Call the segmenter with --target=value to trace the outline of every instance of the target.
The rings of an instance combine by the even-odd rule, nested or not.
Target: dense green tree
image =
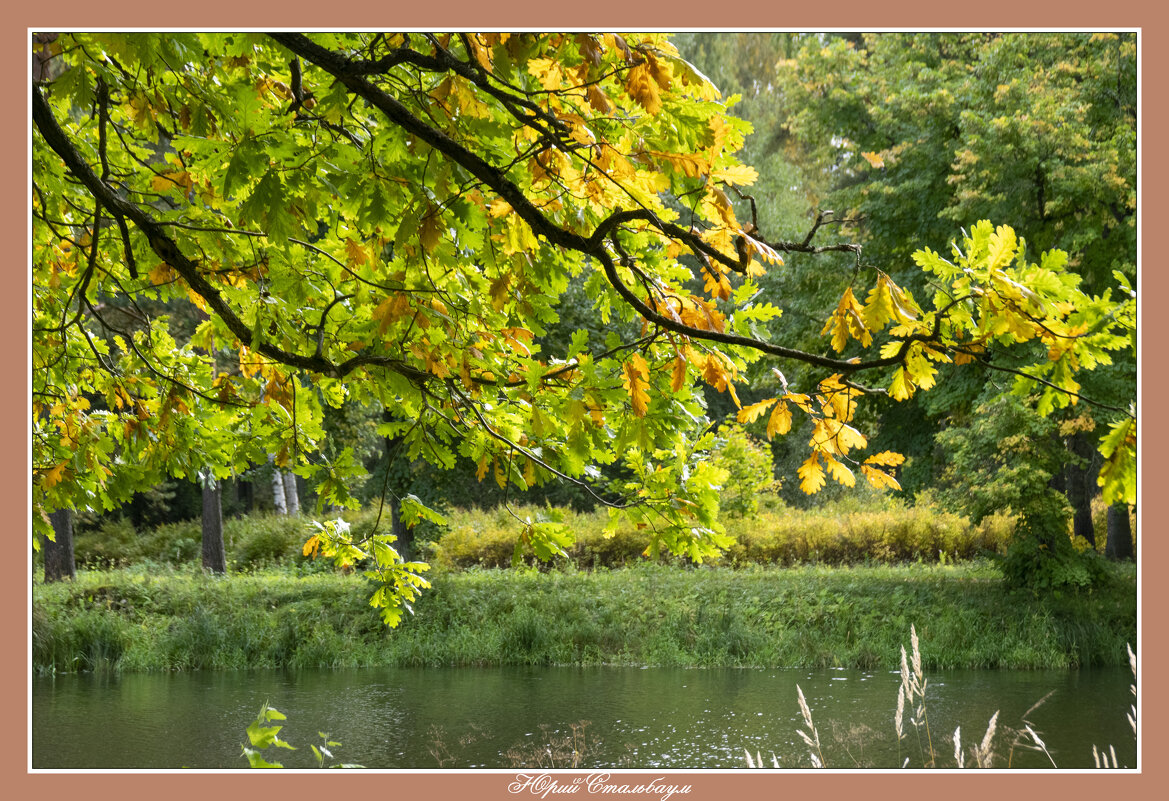
[[[315,482],[318,506],[351,503],[364,467],[352,446],[324,448],[323,409],[353,402],[388,412],[376,433],[397,442],[406,459],[449,471],[463,457],[502,486],[523,489],[556,480],[570,482],[653,534],[652,546],[704,560],[729,542],[716,519],[723,472],[708,457],[715,446],[701,386],[736,400],[750,364],[810,365],[818,376],[742,408],[743,421],[766,417],[769,438],[791,430],[793,417],[808,418],[813,432],[797,476],[804,491],[817,492],[828,477],[852,485],[857,470],[876,486],[895,486],[896,454],[873,453],[855,423],[864,396],[878,389],[902,400],[937,383],[936,363],[973,360],[995,343],[1042,341],[1047,347],[1023,368],[1043,377],[1040,405],[1064,406],[1079,373],[1130,342],[1120,327],[1132,303],[1084,293],[1063,252],[1027,253],[1011,228],[979,222],[947,259],[927,248],[913,255],[939,291],[919,302],[887,272],[856,264],[855,280],[824,309],[819,348],[792,347],[769,323],[781,309],[760,297],[759,279],[791,253],[815,254],[814,233],[794,242],[740,222],[730,196],[758,176],[734,157],[750,126],[730,115],[719,93],[662,35],[526,34],[76,34],[55,40],[55,78],[33,83],[34,523],[43,532],[42,509],[112,506],[164,476],[228,475],[267,460]],[[354,535],[342,521],[325,521],[304,547],[345,564],[368,559],[376,606],[392,626],[425,584],[421,563],[403,561],[390,533]],[[602,343],[580,328],[560,351],[539,342],[560,318],[557,300],[575,282],[605,329]],[[541,557],[562,552],[572,533],[552,521],[528,520],[519,537]],[[1103,473],[1117,493],[1130,490],[1131,447],[1119,427]],[[144,301],[192,303],[205,316],[190,335]],[[399,503],[403,525],[442,518],[414,495]],[[132,327],[107,314],[108,301],[138,320]],[[826,251],[856,254],[856,246],[841,242]],[[606,482],[604,470],[620,465],[621,477]]]
[[[1080,557],[1066,534],[1066,522],[1069,515],[1068,495],[1053,485],[1063,471],[1066,452],[1064,437],[1073,433],[1053,418],[1045,418],[1035,413],[1031,402],[1006,394],[992,402],[975,408],[965,419],[939,433],[937,438],[947,455],[947,466],[938,480],[936,497],[953,508],[961,508],[975,523],[992,514],[1001,512],[1016,513],[1023,538],[1017,536],[1004,558],[1004,573],[1013,583],[1034,588],[1092,584],[1098,573],[1094,550]]]
[[[858,220],[855,230],[866,256],[915,292],[925,289],[924,275],[912,269],[912,254],[921,241],[944,241],[954,229],[984,218],[1011,220],[1033,250],[1060,248],[1071,254],[1069,268],[1082,276],[1089,292],[1128,292],[1136,276],[1136,35],[1100,33],[940,34],[874,34],[861,37],[805,36],[797,52],[780,62],[776,83],[784,130],[800,145],[800,160],[809,172],[832,187],[825,202]],[[1077,531],[1090,534],[1089,493],[1081,492],[1086,438],[1101,439],[1135,401],[1135,349],[1084,379],[1081,396],[1103,402],[1089,407],[1094,424],[1069,438],[1067,487],[1076,509]],[[949,391],[920,399],[918,417],[932,428],[953,411],[989,401],[1001,390],[987,372],[968,371],[968,380],[948,380]],[[918,456],[913,484],[925,487],[938,476],[930,467],[932,442],[899,424],[908,409],[888,409],[880,442]],[[988,354],[1009,366],[1032,355]],[[1066,423],[1081,418],[1075,410],[1062,416]]]

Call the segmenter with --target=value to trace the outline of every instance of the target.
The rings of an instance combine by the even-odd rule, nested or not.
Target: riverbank
[[[1068,668],[1127,664],[1126,642],[1136,644],[1136,572],[1133,564],[1110,565],[1110,581],[1090,594],[1045,598],[1005,591],[993,567],[982,562],[940,566],[686,568],[647,564],[612,570],[479,570],[435,572],[432,587],[398,629],[388,631],[368,604],[369,587],[361,576],[324,573],[299,576],[290,568],[214,578],[194,571],[138,568],[79,572],[76,582],[33,586],[33,670],[41,674],[92,670],[141,671],[217,669],[520,664],[896,668],[911,623],[921,635],[925,668]]]

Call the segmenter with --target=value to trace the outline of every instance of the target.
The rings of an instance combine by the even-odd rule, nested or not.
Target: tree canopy
[[[1038,250],[1061,248],[1069,253],[1068,268],[1081,275],[1090,292],[1136,286],[1136,217],[1137,55],[1135,34],[1106,32],[801,35],[782,52],[776,47],[770,99],[782,118],[775,126],[790,158],[801,164],[828,206],[848,212],[850,234],[866,247],[866,256],[917,292],[926,276],[915,269],[911,255],[922,243],[943,240],[955,226],[979,219],[1008,220]],[[949,381],[946,390],[884,411],[881,443],[918,456],[907,479],[912,486],[933,485],[946,465],[929,463],[936,444],[921,432],[936,429],[933,420],[966,425],[979,402],[991,402],[998,390],[989,372],[978,368]],[[1059,415],[1060,420],[1092,419],[1099,431],[1121,419],[1135,399],[1135,348],[1118,355],[1115,363],[1084,377],[1084,395],[1106,401]],[[999,349],[1000,363],[1034,357]]]
[[[798,477],[805,492],[816,492],[828,478],[852,486],[857,471],[875,486],[896,487],[897,453],[873,452],[855,423],[858,404],[873,393],[903,400],[935,385],[939,363],[990,362],[993,349],[1024,341],[1042,344],[1034,363],[1007,367],[1045,409],[1078,401],[1080,374],[1132,345],[1133,296],[1103,288],[1090,296],[1062,250],[1031,253],[1007,221],[971,222],[953,242],[923,242],[912,258],[928,290],[915,293],[864,259],[855,243],[816,243],[829,214],[791,241],[764,230],[750,188],[759,174],[735,157],[751,127],[731,114],[733,104],[661,34],[77,33],[53,37],[45,70],[33,84],[33,336],[34,522],[47,532],[46,513],[58,508],[111,508],[161,475],[221,478],[268,458],[316,482],[319,504],[347,505],[362,467],[349,449],[323,449],[322,409],[352,401],[382,406],[390,419],[378,428],[411,458],[449,469],[459,454],[478,465],[478,477],[520,489],[554,480],[578,483],[621,518],[652,529],[657,548],[703,560],[728,544],[717,521],[719,487],[728,477],[706,459],[714,441],[701,387],[737,398],[749,365],[763,361],[780,378],[775,394],[740,409],[740,421],[766,420],[768,437],[788,433],[797,414],[815,421]],[[818,348],[797,348],[784,338],[782,303],[761,289],[766,271],[785,270],[784,254],[850,253],[848,286],[823,313]],[[355,542],[342,523],[329,522],[304,546],[342,560],[373,559],[377,606],[392,625],[424,582],[420,563],[403,563],[385,533]],[[1135,493],[1135,419],[1126,415],[1104,440],[1106,493],[1128,499]],[[555,352],[541,346],[570,284],[581,287],[606,338],[600,346],[583,329]],[[524,520],[520,539],[543,556],[561,551],[572,535],[552,521]],[[401,505],[407,524],[438,514],[408,496]],[[782,379],[785,365],[803,365],[799,386]],[[602,477],[608,466],[621,466],[620,481]]]

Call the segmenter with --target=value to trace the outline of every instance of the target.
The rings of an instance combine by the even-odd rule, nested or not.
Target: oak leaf
[[[773,409],[769,418],[766,432],[769,440],[778,435],[786,434],[790,431],[792,423],[792,413],[790,408],[786,402],[780,401],[778,405]]]
[[[777,398],[771,398],[754,403],[742,408],[738,413],[737,420],[740,423],[751,423],[761,417],[766,410],[776,403]]]
[[[809,457],[797,470],[798,476],[801,480],[800,487],[805,494],[814,494],[825,486],[824,472],[819,462],[819,454],[814,452]]]
[[[648,63],[642,63],[635,66],[629,71],[626,81],[626,88],[630,95],[651,115],[657,114],[662,109],[662,103],[657,82],[652,74]]]
[[[629,393],[634,413],[638,417],[644,417],[648,408],[648,378],[649,372],[648,365],[640,354],[635,353],[623,365],[622,384]]]

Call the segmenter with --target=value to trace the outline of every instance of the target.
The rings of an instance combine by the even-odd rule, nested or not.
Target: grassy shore
[[[1136,586],[1134,565],[1112,565],[1108,584],[1088,594],[1046,598],[1005,591],[990,564],[908,566],[692,568],[646,564],[613,570],[437,570],[432,586],[398,630],[387,630],[367,603],[369,588],[362,577],[324,573],[301,575],[288,567],[222,578],[153,565],[111,570],[82,570],[74,582],[33,586],[33,669],[40,673],[104,670],[126,671],[396,665],[601,664],[691,666],[897,668],[906,630],[915,623],[922,638],[926,668],[1059,668],[1127,664],[1126,642],[1136,643]]]

